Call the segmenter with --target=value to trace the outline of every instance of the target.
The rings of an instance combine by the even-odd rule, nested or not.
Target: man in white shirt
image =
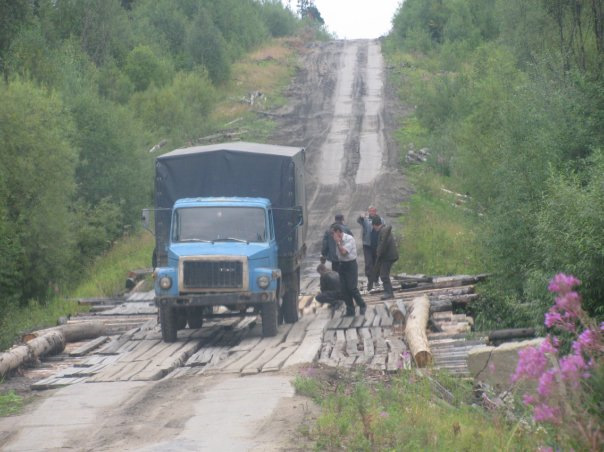
[[[366,305],[358,289],[358,270],[356,244],[355,240],[353,236],[345,233],[342,226],[335,223],[332,227],[332,235],[336,245],[337,256],[340,262],[338,271],[340,279],[342,294],[347,307],[345,316],[355,316],[355,308],[354,301],[359,306],[361,315],[364,315],[366,311]]]

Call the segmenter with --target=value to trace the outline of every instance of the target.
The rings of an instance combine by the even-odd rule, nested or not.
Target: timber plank
[[[344,330],[350,328],[351,325],[354,320],[355,316],[344,316],[339,324],[337,329],[340,330]]]
[[[315,315],[308,315],[294,323],[291,329],[287,335],[285,339],[285,345],[296,344],[300,344],[303,340],[306,334],[306,330],[308,326],[312,321]]]
[[[278,371],[282,367],[285,362],[294,352],[298,347],[298,345],[290,345],[288,346],[284,346],[279,353],[278,353],[262,367],[261,372],[265,372]]]
[[[351,328],[346,330],[345,331],[346,342],[345,349],[348,356],[356,355],[360,354],[359,349],[359,337],[356,328]]]
[[[222,367],[223,371],[231,373],[233,372],[238,373],[249,364],[258,358],[262,354],[264,350],[257,350],[253,349],[249,351],[243,351],[237,352],[228,358],[224,363]]]
[[[273,358],[281,349],[277,347],[270,347],[272,348],[267,348],[253,361],[244,367],[240,372],[245,375],[249,375],[259,373],[263,366]]]
[[[371,306],[369,304],[366,313],[364,317],[365,317],[363,324],[363,326],[371,326],[376,315],[375,308],[374,306]]]
[[[93,350],[99,347],[109,340],[109,336],[101,336],[97,338],[87,342],[73,351],[69,352],[69,356],[76,357],[83,356],[87,354]]]

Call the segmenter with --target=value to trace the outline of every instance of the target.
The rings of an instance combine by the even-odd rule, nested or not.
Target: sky
[[[328,31],[334,33],[341,39],[370,39],[377,38],[388,33],[391,28],[391,21],[402,0],[314,0],[315,5],[324,20]],[[284,4],[289,4],[294,11],[297,6],[297,0],[283,0]]]

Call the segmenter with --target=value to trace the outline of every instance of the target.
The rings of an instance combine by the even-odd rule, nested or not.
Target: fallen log
[[[54,330],[33,338],[25,344],[13,348],[5,352],[0,354],[0,377],[2,377],[11,371],[29,362],[31,362],[43,356],[61,352],[65,346],[65,338],[60,331]]]
[[[535,337],[535,328],[515,328],[513,329],[503,329],[499,330],[491,331],[488,336],[489,342],[499,343],[515,339],[522,339],[531,338]]]
[[[430,309],[430,301],[426,295],[415,298],[412,303],[412,309],[407,318],[405,333],[406,341],[417,366],[421,368],[431,364],[432,358],[426,333]]]
[[[99,321],[92,321],[90,322],[81,322],[69,323],[59,326],[45,329],[24,334],[21,338],[23,342],[29,342],[33,339],[45,335],[50,332],[58,331],[63,335],[65,343],[73,342],[77,342],[88,339],[92,339],[103,335],[107,335],[107,325]]]

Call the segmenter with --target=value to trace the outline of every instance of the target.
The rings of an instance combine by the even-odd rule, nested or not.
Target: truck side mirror
[[[296,223],[297,226],[300,226],[304,224],[304,214],[302,206],[297,206],[293,209],[295,209]]]
[[[142,215],[141,219],[143,228],[151,232],[153,232],[150,227],[151,209],[147,208],[146,208],[142,210]]]

